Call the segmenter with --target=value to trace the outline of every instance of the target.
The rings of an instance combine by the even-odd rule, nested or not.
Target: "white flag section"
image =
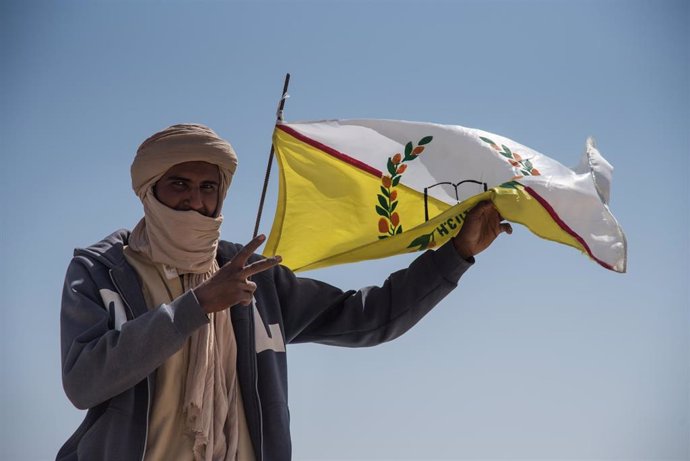
[[[457,233],[465,215],[479,200],[492,200],[505,219],[522,224],[541,237],[578,248],[604,267],[619,272],[626,271],[626,242],[623,232],[608,208],[612,168],[589,139],[579,166],[571,169],[548,157],[500,135],[460,126],[386,120],[338,120],[278,124],[274,134],[274,144],[281,169],[279,199],[273,227],[266,249],[266,254],[281,254],[286,264],[297,270],[381,257],[438,246]]]

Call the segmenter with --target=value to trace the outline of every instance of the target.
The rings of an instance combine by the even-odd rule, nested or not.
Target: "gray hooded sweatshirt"
[[[189,291],[173,301],[150,310],[146,306],[137,272],[125,261],[123,250],[130,232],[121,229],[89,248],[75,250],[74,257],[67,270],[61,309],[61,341],[63,386],[68,397],[78,409],[88,409],[84,421],[58,452],[57,460],[133,461],[143,459],[146,448],[148,421],[157,368],[182,347],[193,332],[207,323],[208,319],[193,293]],[[251,277],[257,286],[252,305],[231,307],[231,318],[237,342],[237,372],[250,435],[257,461],[291,460],[285,344],[307,342],[353,347],[372,346],[398,337],[414,325],[457,285],[459,278],[472,263],[459,257],[450,243],[436,250],[423,253],[406,269],[391,274],[381,287],[369,287],[354,291],[344,291],[320,281],[298,277],[285,267],[278,266]],[[241,249],[241,245],[220,241],[218,253],[219,265],[226,263]],[[249,261],[258,260],[261,256],[255,255]]]

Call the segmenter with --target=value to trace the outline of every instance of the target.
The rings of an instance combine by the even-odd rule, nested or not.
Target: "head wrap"
[[[132,188],[144,205],[145,216],[135,228],[130,239],[131,248],[148,256],[152,262],[161,263],[182,273],[206,273],[215,259],[222,220],[220,210],[237,166],[237,157],[231,145],[206,126],[195,124],[180,124],[171,126],[153,135],[143,142],[138,150],[131,167]],[[164,205],[155,197],[153,186],[172,166],[191,161],[202,161],[219,166],[220,177],[218,207],[215,217],[207,217],[193,210],[185,211],[173,210]]]
[[[220,203],[224,198],[238,163],[236,153],[230,144],[218,136],[212,129],[200,124],[177,124],[169,127],[151,136],[140,145],[131,167],[132,186],[135,192],[142,200],[147,190],[157,182],[169,168],[178,164],[193,161],[202,161],[219,166],[224,187],[219,198]]]

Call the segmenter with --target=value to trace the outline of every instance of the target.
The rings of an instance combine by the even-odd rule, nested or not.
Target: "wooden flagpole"
[[[257,236],[266,195],[274,154],[274,147],[272,142],[271,146],[261,197],[254,230],[253,237]],[[278,107],[276,115],[276,123],[283,121],[283,112],[285,101],[288,96],[287,92],[290,78],[290,74],[286,73],[282,95]]]

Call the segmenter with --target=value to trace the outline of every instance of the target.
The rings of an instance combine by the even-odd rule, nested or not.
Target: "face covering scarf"
[[[132,187],[144,206],[144,217],[133,230],[129,243],[131,249],[147,257],[151,262],[164,265],[165,272],[181,275],[184,292],[192,289],[212,276],[220,268],[215,260],[222,220],[220,209],[237,166],[237,156],[229,143],[204,125],[184,124],[169,127],[145,140],[138,150],[131,168]],[[182,405],[186,429],[194,438],[194,460],[199,461],[234,460],[237,452],[238,428],[238,391],[236,375],[236,345],[228,309],[210,315],[209,324],[197,330],[190,338],[190,353]],[[193,210],[181,211],[174,210],[159,202],[154,193],[154,186],[171,166],[191,161],[201,161],[217,165],[220,173],[219,206],[215,217],[207,217]]]

